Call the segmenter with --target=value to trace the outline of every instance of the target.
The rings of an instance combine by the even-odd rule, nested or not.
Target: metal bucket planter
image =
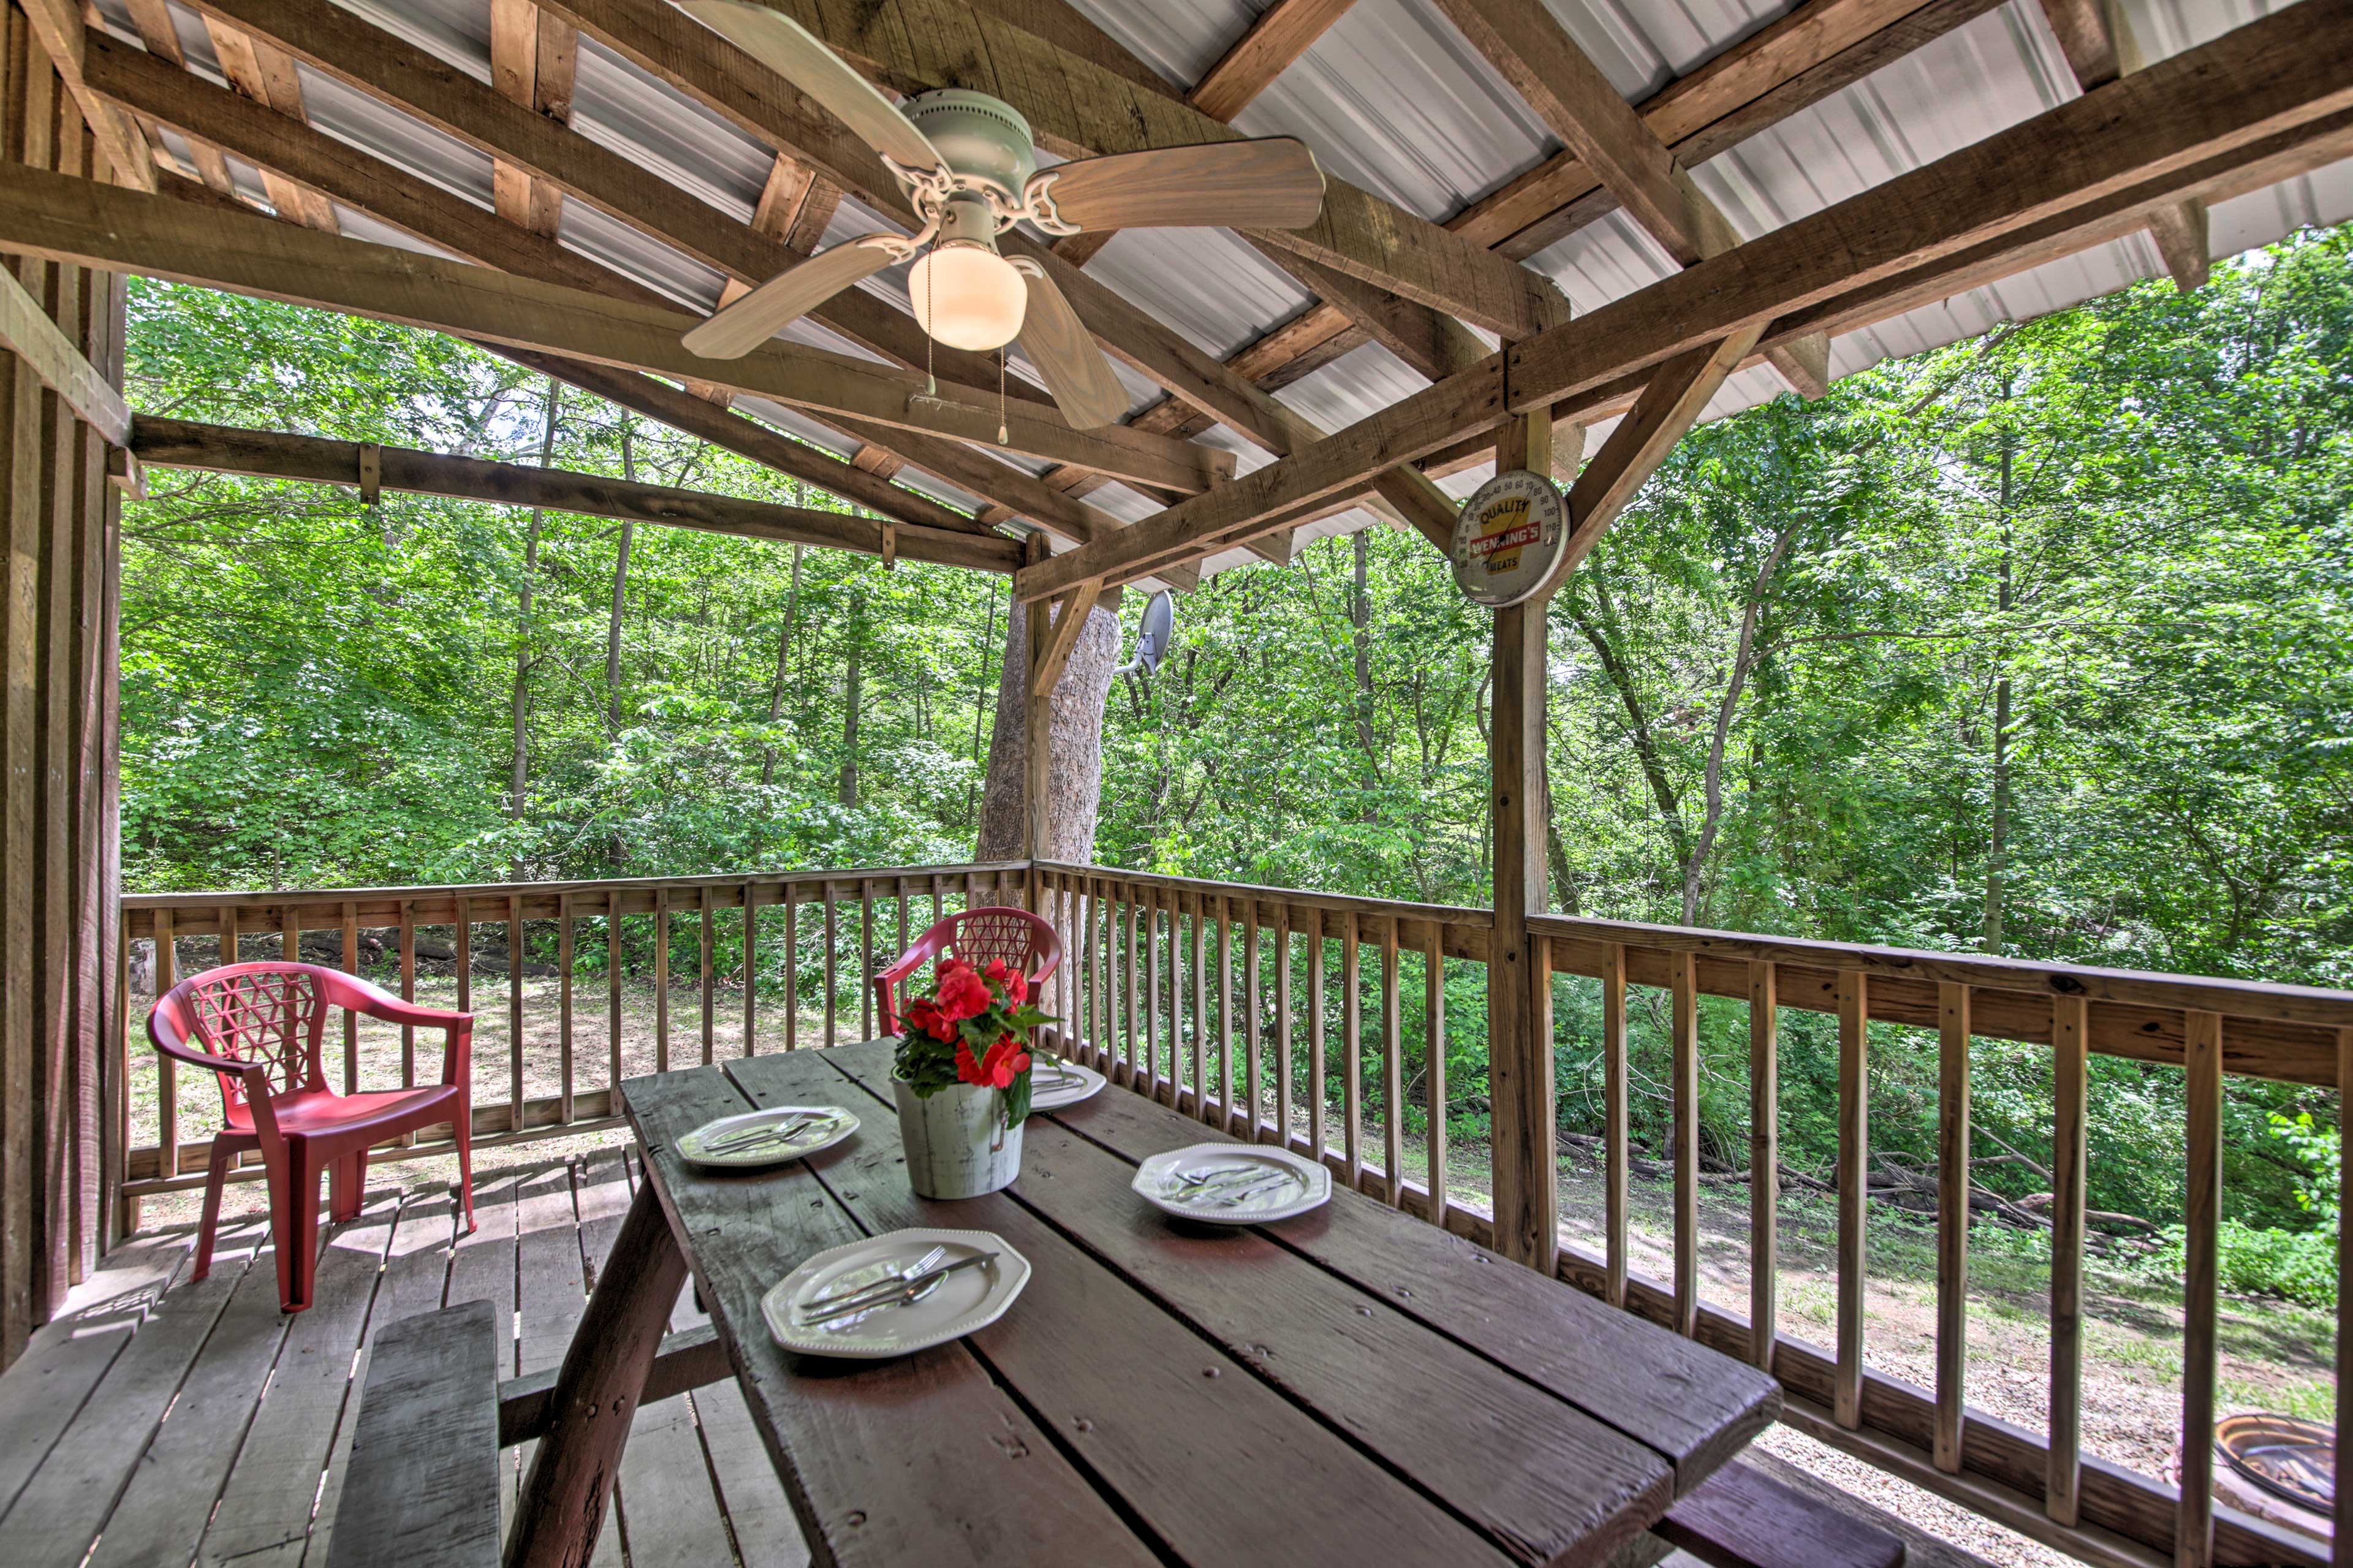
[[[953,1084],[926,1098],[917,1096],[904,1081],[893,1080],[909,1181],[917,1196],[937,1199],[961,1199],[995,1192],[1011,1184],[1019,1174],[1023,1129],[1002,1127],[998,1090],[967,1084]]]

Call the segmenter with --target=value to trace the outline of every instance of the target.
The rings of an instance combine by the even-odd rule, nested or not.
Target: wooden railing
[[[2244,981],[2179,977],[1542,915],[1528,922],[1549,973],[1599,981],[1602,1030],[1604,1238],[1599,1256],[1562,1238],[1556,1269],[1563,1280],[1773,1373],[1784,1385],[1786,1420],[1801,1430],[2090,1563],[2331,1563],[2328,1548],[2211,1500],[2222,1083],[2227,1073],[2334,1087],[2353,1053],[2353,994]],[[1211,1125],[1319,1158],[1351,1185],[1484,1244],[1493,1233],[1480,1196],[1447,1181],[1444,984],[1450,966],[1481,987],[1493,921],[1486,910],[1416,905],[1044,862],[1037,870],[1041,902],[1072,954],[1049,999],[1071,1054]],[[2184,1363],[2182,1486],[2085,1454],[2082,1437],[2087,1059],[2096,1053],[2186,1068],[2188,1108]],[[1778,1169],[1778,1042],[1783,1012],[1802,1009],[1839,1019],[1835,1343],[1819,1347],[1778,1327],[1777,1182],[1750,1180],[1750,1310],[1744,1315],[1700,1299],[1700,998],[1745,999],[1749,1016],[1751,1172]],[[1966,1403],[1970,1038],[2026,1041],[2053,1053],[2053,1172],[2048,1433],[2027,1431]],[[1935,1388],[1922,1389],[1869,1368],[1863,1350],[1870,1023],[1936,1029],[1939,1068]],[[1648,987],[1663,994],[1672,1039],[1672,1279],[1650,1279],[1629,1266],[1629,994]],[[1416,1113],[1423,1123],[1418,1157],[1401,1135]]]
[[[222,1104],[215,1083],[191,1083],[147,1045],[146,1009],[193,964],[300,955],[357,972],[374,949],[380,977],[396,965],[398,993],[417,999],[421,958],[451,972],[425,1001],[476,1012],[473,1131],[476,1148],[594,1130],[615,1123],[614,1087],[627,1074],[739,1054],[870,1037],[879,1032],[867,976],[939,916],[978,903],[1027,902],[1026,862],[723,876],[360,889],[128,895],[122,901],[118,1064],[109,1139],[120,1226],[134,1229],[141,1197],[200,1185]],[[419,1080],[414,1029],[364,1029],[346,1016],[340,1045],[330,1039],[328,1074],[345,1091],[409,1086]],[[584,957],[604,987],[603,1050],[575,1037]],[[488,947],[504,975],[503,1008],[477,987],[477,959]],[[133,952],[153,959],[151,984],[133,985]],[[553,1016],[552,1050],[532,1047],[526,1037]],[[416,1155],[447,1151],[446,1134],[412,1144]],[[261,1174],[250,1158],[237,1177]]]

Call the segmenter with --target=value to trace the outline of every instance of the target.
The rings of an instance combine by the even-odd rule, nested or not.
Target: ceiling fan
[[[704,358],[739,358],[828,298],[892,265],[913,259],[909,285],[918,321],[936,342],[975,352],[998,349],[1017,339],[1067,419],[1078,428],[1113,424],[1126,411],[1128,395],[1071,305],[1034,259],[1001,256],[997,236],[1024,218],[1056,236],[1113,228],[1162,226],[1305,227],[1321,209],[1324,180],[1308,147],[1293,137],[1237,141],[1082,159],[1039,171],[1030,127],[1015,109],[985,93],[955,88],[922,93],[897,107],[831,50],[787,16],[750,0],[677,0],[681,8],[786,78],[876,149],[923,222],[913,236],[877,232],[839,244],[760,285],[684,335],[685,347]]]

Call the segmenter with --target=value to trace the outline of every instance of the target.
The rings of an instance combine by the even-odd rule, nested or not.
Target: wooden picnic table
[[[884,1041],[638,1077],[623,1091],[647,1172],[565,1359],[552,1425],[523,1491],[507,1563],[586,1563],[645,1373],[690,1268],[818,1563],[1053,1564],[1579,1564],[1604,1562],[1776,1418],[1778,1391],[1765,1374],[1351,1191],[1306,1215],[1262,1227],[1215,1229],[1174,1223],[1129,1190],[1134,1165],[1153,1153],[1223,1136],[1120,1087],[1028,1121],[1022,1177],[1006,1192],[949,1204],[916,1199],[905,1181]],[[994,1230],[1033,1265],[1028,1288],[1003,1319],[966,1339],[892,1362],[799,1358],[772,1342],[758,1307],[763,1294],[812,1252],[914,1225]],[[811,1159],[750,1173],[705,1172],[678,1158],[676,1138],[712,1119],[761,1105],[845,1103],[861,1118],[857,1135]]]

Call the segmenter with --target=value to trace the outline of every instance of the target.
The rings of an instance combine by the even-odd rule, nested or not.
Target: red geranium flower
[[[942,965],[937,991],[938,1005],[948,1019],[958,1021],[976,1016],[988,1009],[992,1000],[987,983],[969,966],[954,961]]]
[[[915,1001],[909,1008],[905,1023],[914,1029],[919,1029],[937,1041],[945,1042],[955,1037],[955,1028],[954,1022],[946,1017],[934,1002],[926,999]]]
[[[987,978],[1002,985],[1009,1004],[1018,1007],[1027,1000],[1029,986],[1026,977],[1020,972],[1009,969],[1002,959],[991,960],[986,970]]]

